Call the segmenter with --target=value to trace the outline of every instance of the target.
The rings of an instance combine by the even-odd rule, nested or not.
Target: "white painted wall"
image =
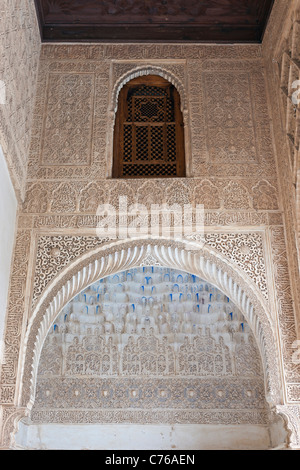
[[[0,361],[2,361],[4,332],[6,311],[9,282],[13,249],[17,208],[17,202],[4,156],[0,145]]]
[[[35,450],[152,450],[263,450],[270,448],[270,439],[267,427],[256,425],[163,425],[98,425],[94,424],[66,425],[53,424],[37,425],[30,425],[20,422],[18,432],[15,437],[16,448]]]

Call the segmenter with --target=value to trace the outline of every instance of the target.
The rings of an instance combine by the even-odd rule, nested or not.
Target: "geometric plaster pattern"
[[[185,127],[188,174],[223,178],[227,175],[231,179],[243,179],[246,185],[250,177],[256,179],[254,186],[262,179],[270,179],[263,191],[268,192],[276,182],[269,122],[267,116],[260,48],[252,46],[226,46],[226,60],[222,54],[222,47],[207,47],[188,45],[176,47],[176,53],[173,45],[120,45],[63,46],[45,45],[42,50],[28,174],[30,183],[52,178],[52,180],[85,179],[101,180],[111,174],[114,115],[117,105],[118,93],[127,81],[139,75],[156,74],[164,77],[175,85],[180,95]],[[53,139],[61,125],[67,152],[63,153],[58,150],[63,144],[43,148],[43,138]],[[89,108],[81,127],[81,134],[77,133],[79,104]],[[85,78],[93,81],[93,86],[88,87],[89,96],[82,92],[82,82]],[[68,96],[67,112],[57,106],[60,96]],[[70,153],[72,164],[62,156]],[[43,153],[51,151],[49,158]],[[76,136],[73,143],[71,134]],[[73,124],[68,124],[72,117]],[[246,157],[247,165],[243,165]]]
[[[285,418],[291,433],[291,448],[300,449],[300,420],[299,395],[299,366],[291,360],[294,351],[293,346],[299,338],[299,291],[300,280],[299,261],[299,249],[297,250],[297,211],[295,185],[299,160],[295,146],[299,137],[295,134],[296,116],[300,112],[292,105],[291,96],[292,91],[287,86],[300,77],[295,76],[295,69],[299,55],[299,1],[277,0],[274,5],[264,39],[262,49],[266,73],[266,87],[274,137],[274,155],[277,166],[278,178],[279,200],[284,212],[284,227],[271,227],[271,241],[275,286],[276,284],[276,304],[286,387],[286,400],[289,405],[281,405],[276,408]]]
[[[298,89],[292,89],[293,81],[299,78],[297,69],[299,54],[299,17],[300,5],[299,0],[293,1],[276,0],[266,33],[262,49],[267,77],[266,88],[269,100],[269,107],[273,117],[275,151],[274,155],[277,163],[279,177],[278,181],[281,204],[284,210],[285,226],[286,251],[290,275],[290,293],[294,300],[294,320],[296,320],[296,329],[299,339],[300,289],[299,250],[297,236],[297,224],[298,216],[296,196],[297,173],[299,166],[299,149],[297,153],[297,144],[299,137],[299,127],[297,123],[297,117],[299,113],[299,106],[292,102],[292,93]]]
[[[83,253],[99,245],[99,246],[110,241],[109,237],[104,238],[73,236],[42,236],[38,239],[34,281],[33,286],[33,296],[32,300],[34,304],[47,285],[64,267]],[[259,288],[262,294],[267,297],[267,287],[264,260],[262,236],[258,233],[253,233],[241,234],[233,233],[223,234],[206,234],[203,238],[203,242],[216,250],[232,261],[238,266],[243,269],[248,276],[254,281]]]
[[[77,180],[72,183],[64,181],[60,182],[36,182],[28,184],[26,198],[23,209],[25,214],[39,214],[44,216],[67,214],[95,215],[98,205],[108,203],[118,208],[118,195],[127,196],[128,206],[137,202],[151,208],[151,204],[167,203],[171,205],[177,203],[203,204],[206,210],[218,212],[225,210],[230,211],[237,210],[252,213],[253,219],[266,211],[278,211],[278,198],[276,181],[270,180],[253,178],[249,180],[239,180],[233,181],[229,176],[221,178],[201,178],[185,179],[181,178],[164,180],[154,179],[150,183],[133,180],[120,181],[116,180],[101,180],[90,183],[83,180]]]
[[[1,94],[0,117],[0,142],[10,173],[18,199],[24,200],[25,193],[32,118],[35,99],[39,57],[41,44],[34,3],[29,0],[20,1],[16,0],[2,0],[1,5],[0,38],[0,74]],[[2,88],[3,84],[5,88],[5,96],[4,103],[2,103]]]

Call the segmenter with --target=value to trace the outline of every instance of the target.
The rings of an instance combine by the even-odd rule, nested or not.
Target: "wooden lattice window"
[[[119,95],[119,101],[115,124],[113,177],[120,178],[167,177],[181,177],[185,175],[184,134],[183,119],[180,107],[180,97],[174,86],[162,77],[149,75],[130,80],[122,89]]]

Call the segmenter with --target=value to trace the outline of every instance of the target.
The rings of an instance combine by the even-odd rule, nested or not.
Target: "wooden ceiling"
[[[46,42],[108,41],[179,42],[250,43],[258,43],[262,41],[263,35],[273,4],[274,0],[127,0],[35,0],[36,7],[40,25],[42,40]]]

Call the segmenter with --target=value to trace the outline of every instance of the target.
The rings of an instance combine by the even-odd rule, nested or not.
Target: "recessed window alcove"
[[[174,85],[164,78],[158,75],[142,75],[127,82],[122,88],[119,94],[117,111],[115,120],[113,146],[113,169],[112,176],[116,178],[143,178],[182,177],[186,176],[184,141],[184,125],[180,102],[180,96]]]
[[[43,347],[39,363],[34,406],[29,420],[21,422],[16,439],[19,445],[27,448],[110,449],[134,448],[139,449],[162,449],[269,448],[268,407],[265,398],[265,385],[262,363],[256,341],[244,316],[229,298],[212,285],[192,274],[158,266],[148,266],[127,270],[99,280],[72,299],[63,309],[50,328]]]

